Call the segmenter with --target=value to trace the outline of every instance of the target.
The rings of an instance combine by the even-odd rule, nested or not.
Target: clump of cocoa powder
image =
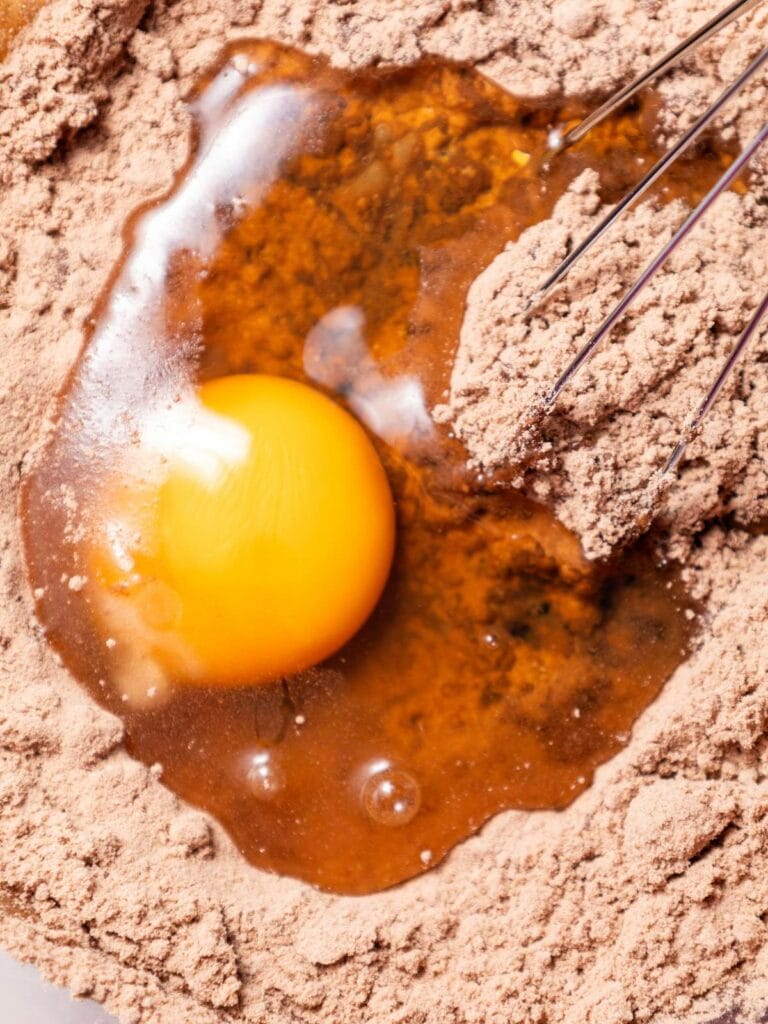
[[[661,270],[549,412],[541,404],[565,367],[685,217],[684,204],[643,203],[593,249],[545,304],[526,312],[528,301],[543,281],[602,214],[596,173],[586,172],[559,203],[551,220],[531,229],[498,256],[472,287],[452,381],[449,415],[477,463],[493,470],[510,464],[523,466],[519,480],[536,496],[556,507],[559,516],[581,536],[588,555],[604,556],[646,525],[652,499],[658,524],[675,534],[692,534],[714,518],[730,516],[742,526],[765,518],[768,493],[768,435],[765,430],[768,388],[763,367],[768,355],[768,329],[764,329],[727,383],[699,436],[690,443],[676,481],[671,476],[661,497],[653,493],[656,477],[761,299],[768,272],[768,192],[758,181],[746,196],[730,192]]]

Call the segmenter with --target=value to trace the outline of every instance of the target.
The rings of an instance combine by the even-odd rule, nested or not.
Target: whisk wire
[[[724,191],[731,186],[768,139],[767,122],[732,163],[671,238],[651,261],[558,378],[543,401],[544,412],[550,409],[558,397],[642,291]],[[767,47],[751,63],[618,204],[561,263],[527,304],[526,311],[544,299],[578,261],[605,233],[665,172],[706,128],[723,108],[768,62]],[[647,84],[732,21],[757,6],[762,0],[736,0],[680,44],[648,70],[619,91],[553,146],[550,157],[583,138],[596,125]],[[729,375],[768,315],[768,294],[766,294],[747,325],[704,398],[692,416],[660,474],[660,478],[677,468],[689,442],[716,401]]]
[[[595,126],[620,107],[643,88],[661,75],[689,53],[696,49],[729,24],[757,6],[762,0],[735,0],[706,24],[693,33],[651,67],[613,95],[603,104],[567,134],[563,136],[556,148],[559,151],[579,141]]]
[[[568,255],[531,298],[526,308],[530,309],[544,301],[569,271],[593,246],[662,176],[677,160],[682,153],[698,138],[731,99],[741,91],[744,87],[768,61],[768,47],[766,47],[748,67],[691,126],[677,142],[648,172],[638,183]]]
[[[728,376],[744,352],[768,313],[768,292],[762,301],[725,362],[711,388],[691,419],[662,471],[662,476],[674,470],[680,461],[690,439],[695,435],[703,420],[716,401]]]
[[[768,122],[733,162],[672,237],[652,260],[629,290],[611,311],[603,322],[562,373],[544,400],[545,407],[551,407],[561,392],[593,353],[596,348],[626,311],[643,289],[667,261],[671,255],[703,217],[721,194],[728,189],[749,163],[768,138]]]

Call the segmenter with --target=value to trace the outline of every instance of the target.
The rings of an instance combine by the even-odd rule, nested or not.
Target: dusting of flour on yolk
[[[152,417],[119,482],[110,480],[96,505],[101,527],[92,557],[92,596],[103,619],[102,628],[129,654],[118,675],[124,693],[166,686],[167,679],[199,685],[250,685],[300,671],[330,656],[355,634],[369,616],[385,584],[394,551],[394,513],[387,478],[371,442],[354,418],[326,396],[298,382],[262,375],[238,375],[207,382],[195,394]],[[153,473],[152,458],[161,460]]]

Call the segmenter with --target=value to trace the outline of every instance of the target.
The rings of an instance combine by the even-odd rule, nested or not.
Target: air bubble
[[[412,821],[420,808],[421,794],[419,785],[410,773],[385,761],[377,761],[370,768],[368,777],[363,785],[361,797],[364,810],[371,819],[378,824],[393,827],[402,826]]]
[[[268,801],[273,799],[282,792],[285,787],[285,775],[280,765],[275,762],[270,752],[262,751],[251,756],[246,775],[246,780],[252,794],[259,799]]]

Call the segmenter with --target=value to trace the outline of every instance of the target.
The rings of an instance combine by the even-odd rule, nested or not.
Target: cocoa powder
[[[357,2],[214,0],[56,0],[22,33],[0,72],[0,333],[3,343],[0,504],[0,880],[0,944],[76,994],[99,999],[126,1024],[301,1021],[611,1024],[633,1021],[703,1021],[738,1002],[750,1022],[768,1006],[766,728],[768,717],[768,632],[764,574],[768,538],[755,529],[765,512],[764,440],[768,410],[763,378],[764,332],[732,381],[658,509],[666,549],[684,557],[690,585],[705,607],[700,646],[637,725],[627,749],[599,772],[595,785],[564,813],[502,814],[434,871],[398,889],[361,900],[329,896],[248,868],[217,825],[181,803],[161,785],[161,769],[147,770],[127,757],[118,722],[91,704],[53,657],[35,624],[20,558],[16,505],[19,478],[42,438],[57,390],[81,344],[83,324],[120,251],[122,226],[133,207],[166,191],[189,148],[189,119],[182,99],[196,76],[233,34],[267,35],[329,55],[337,63],[403,62],[431,54],[473,61],[511,90],[540,97],[605,92],[641,68],[718,9],[719,0],[625,0],[595,4],[580,0],[364,0]],[[547,420],[531,424],[524,412],[683,210],[641,207],[534,317],[522,313],[524,296],[600,212],[593,179],[588,173],[562,202],[551,221],[534,228],[493,262],[471,293],[447,415],[453,417],[477,461],[492,465],[525,456],[524,484],[581,533],[590,554],[601,554],[636,530],[648,479],[670,449],[687,412],[734,339],[765,278],[765,194],[756,180],[749,196],[729,196]],[[677,132],[764,42],[768,15],[761,9],[711,43],[664,82],[663,130]],[[727,111],[721,131],[746,139],[764,109],[764,81]]]
[[[551,220],[529,230],[496,259],[472,286],[453,375],[450,408],[440,415],[450,416],[476,461],[485,468],[520,465],[520,480],[534,495],[554,505],[560,518],[580,535],[588,556],[603,556],[645,527],[652,502],[657,524],[679,542],[718,518],[728,516],[743,526],[765,517],[768,488],[765,411],[768,394],[762,369],[768,336],[764,329],[729,380],[698,436],[689,444],[678,478],[666,477],[662,494],[652,493],[660,471],[761,298],[768,269],[768,220],[765,186],[757,180],[747,194],[728,193],[665,265],[573,382],[562,393],[550,415],[543,412],[540,404],[564,368],[685,217],[684,204],[643,203],[586,257],[549,300],[527,315],[526,303],[576,239],[584,237],[604,211],[599,200],[597,174],[586,171],[558,205]]]

